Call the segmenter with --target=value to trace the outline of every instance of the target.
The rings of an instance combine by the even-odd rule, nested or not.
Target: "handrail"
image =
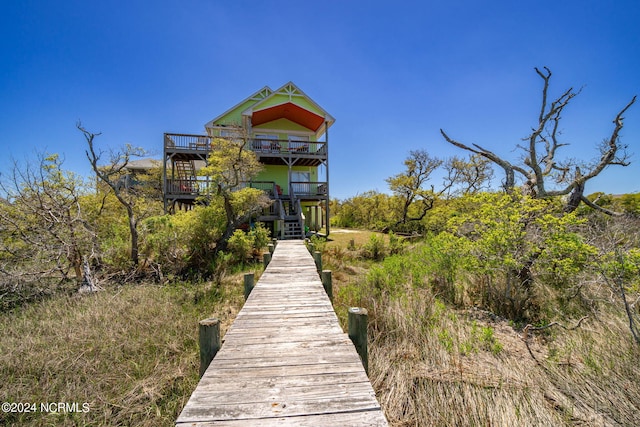
[[[249,149],[261,155],[271,155],[292,154],[308,156],[326,156],[326,142],[322,141],[294,141],[278,139],[266,139],[254,138],[248,140],[247,143]]]
[[[299,220],[301,220],[301,224],[304,224],[304,222],[306,218],[302,210],[301,201],[300,199],[297,199],[296,208],[298,215]]]
[[[290,154],[303,156],[316,157],[324,157],[327,153],[326,141],[293,141],[282,139],[248,138],[245,143],[247,148],[262,156]],[[213,137],[206,135],[164,133],[164,149],[183,149],[208,152],[211,151],[211,144],[212,140],[219,137]]]
[[[291,191],[297,195],[326,196],[327,194],[327,181],[317,181],[313,182],[307,181],[291,181],[290,183]]]
[[[170,148],[177,148],[201,151],[211,151],[211,137],[205,135],[183,134],[174,134],[164,133],[164,145],[165,149]]]
[[[279,215],[279,219],[284,221],[285,217],[285,211],[283,203],[281,199],[278,199],[278,205]]]

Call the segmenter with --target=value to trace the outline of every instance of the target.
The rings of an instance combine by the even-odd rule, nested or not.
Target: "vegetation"
[[[518,145],[524,154],[518,163],[512,162],[476,144],[469,146],[452,139],[441,129],[441,135],[451,144],[485,158],[503,169],[505,173],[503,187],[507,193],[512,193],[517,184],[516,175],[524,180],[521,187],[524,193],[535,198],[548,198],[568,195],[565,204],[565,210],[570,211],[576,210],[581,202],[589,204],[589,200],[585,197],[584,192],[586,183],[600,174],[609,166],[615,165],[622,166],[629,166],[629,155],[626,150],[627,146],[620,141],[620,132],[623,128],[623,115],[637,101],[635,96],[617,114],[613,121],[615,126],[610,136],[604,139],[598,147],[600,158],[591,162],[582,162],[572,159],[558,160],[556,151],[567,144],[560,141],[562,130],[560,126],[562,114],[572,99],[580,93],[570,88],[549,103],[549,91],[552,72],[545,66],[543,71],[535,67],[536,74],[543,80],[540,113],[530,135],[524,140],[528,143],[523,146]],[[589,205],[593,208],[598,209],[598,205]]]
[[[640,425],[640,372],[636,366],[640,353],[640,195],[583,195],[585,183],[611,165],[628,163],[619,137],[623,116],[635,98],[616,115],[614,131],[601,148],[602,157],[592,165],[556,161],[560,114],[576,93],[571,88],[547,106],[550,72],[545,68],[542,109],[521,164],[513,163],[477,146],[468,147],[444,135],[449,142],[473,153],[469,158],[434,159],[423,150],[411,151],[401,172],[388,179],[391,194],[369,192],[331,203],[333,225],[350,229],[334,230],[330,240],[313,237],[315,249],[323,252],[323,266],[333,270],[334,306],[343,323],[349,306],[366,306],[370,315],[370,377],[384,411],[393,425]],[[254,155],[232,141],[218,140],[204,173],[213,184],[198,206],[189,211],[164,216],[158,192],[159,170],[132,176],[125,166],[137,150],[127,146],[103,164],[92,134],[79,126],[88,144],[87,155],[96,176],[91,182],[64,169],[58,155],[41,155],[36,164],[16,165],[0,180],[0,330],[0,398],[6,402],[87,402],[89,412],[57,413],[0,413],[0,425],[171,425],[197,382],[196,321],[212,313],[228,326],[242,303],[241,271],[254,269],[270,237],[263,226],[251,222],[252,215],[269,203],[262,192],[241,185],[260,169]],[[506,172],[503,191],[490,191],[493,163]],[[444,170],[443,183],[432,181],[436,169]]]
[[[356,233],[333,233],[334,241],[326,243],[323,262],[325,267],[333,270],[334,304],[342,322],[346,325],[347,307],[362,306],[369,310],[370,338],[369,362],[370,376],[380,402],[392,425],[637,425],[640,415],[637,360],[640,348],[632,338],[622,298],[609,291],[597,277],[598,264],[605,265],[606,253],[595,254],[579,236],[584,236],[595,244],[593,217],[584,222],[574,217],[562,223],[546,218],[537,228],[546,241],[546,253],[539,256],[531,269],[533,280],[528,294],[515,295],[529,300],[529,304],[513,305],[517,298],[508,298],[505,291],[511,265],[501,266],[495,259],[509,259],[509,252],[523,250],[524,239],[503,251],[497,251],[495,232],[485,237],[449,233],[431,234],[422,241],[401,243],[401,250],[391,255],[392,239],[380,233],[364,239]],[[598,231],[599,243],[592,248],[603,250],[600,244],[616,236],[616,230],[638,225],[638,219],[606,219],[606,232]],[[637,300],[638,263],[633,262],[624,267],[620,261],[612,266],[618,277],[628,266],[635,275],[622,286],[626,292],[636,289],[628,301]],[[554,267],[540,258],[565,251],[569,248],[582,248],[583,257],[562,256],[566,263]],[[380,263],[364,259],[373,241],[386,256]],[[481,260],[471,255],[477,247],[488,247],[494,255]],[[509,316],[516,307],[528,307],[518,316]],[[637,326],[638,310],[634,305],[634,321]],[[495,204],[496,194],[484,201]],[[496,300],[486,299],[487,292],[492,292]],[[630,250],[628,257],[633,258],[637,250]],[[571,280],[564,276],[574,270]]]
[[[219,318],[225,332],[242,305],[242,274],[226,277],[220,284],[209,282],[110,286],[100,292],[82,295],[58,295],[0,315],[0,376],[4,379],[0,389],[0,401],[5,402],[37,403],[38,412],[33,413],[0,412],[0,425],[41,426],[173,426],[178,414],[197,385],[199,364],[197,337],[197,321],[210,316]],[[78,403],[80,412],[41,412],[39,404],[50,402]],[[88,406],[86,413],[81,410],[86,402]]]

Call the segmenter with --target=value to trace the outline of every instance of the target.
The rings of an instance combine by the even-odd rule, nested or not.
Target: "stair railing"
[[[305,236],[305,220],[306,218],[303,212],[300,199],[297,199],[296,202],[297,215],[298,219],[298,223],[301,229],[302,235],[304,238]]]

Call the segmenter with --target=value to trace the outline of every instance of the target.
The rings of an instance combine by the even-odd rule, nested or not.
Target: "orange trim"
[[[267,108],[253,112],[251,119],[253,126],[257,126],[279,119],[284,118],[289,120],[315,132],[324,124],[324,118],[291,102],[288,102],[283,104]]]

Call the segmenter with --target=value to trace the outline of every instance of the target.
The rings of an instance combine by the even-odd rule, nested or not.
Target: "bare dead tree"
[[[584,195],[585,183],[600,174],[606,167],[614,165],[625,166],[630,165],[627,145],[620,143],[620,132],[623,128],[624,113],[636,102],[636,95],[620,110],[613,121],[614,128],[610,136],[602,141],[598,147],[601,155],[595,161],[587,164],[569,160],[562,162],[557,159],[557,150],[566,144],[559,140],[562,113],[572,99],[580,93],[572,88],[568,89],[552,102],[548,102],[550,82],[553,73],[545,66],[543,70],[534,69],[543,82],[541,109],[537,119],[537,126],[533,128],[530,135],[524,139],[528,144],[516,146],[524,151],[523,159],[518,163],[514,163],[477,144],[467,145],[453,139],[446,134],[444,130],[439,130],[446,141],[455,146],[481,156],[501,167],[505,173],[504,189],[508,193],[514,191],[516,174],[524,180],[523,189],[525,193],[536,198],[548,198],[568,195],[565,209],[569,212],[575,210],[581,202],[610,215],[614,213],[589,202]]]
[[[95,134],[88,131],[78,122],[77,127],[83,134],[87,142],[88,148],[85,152],[88,159],[97,178],[109,187],[119,202],[125,209],[127,214],[130,233],[130,259],[133,265],[137,266],[139,262],[139,258],[138,239],[139,235],[137,227],[139,219],[135,208],[136,202],[138,199],[137,195],[129,191],[121,185],[121,179],[125,173],[131,157],[140,157],[144,155],[144,150],[127,144],[121,151],[112,152],[109,160],[106,164],[101,164],[103,152],[96,150],[94,144],[94,138],[101,133]]]

